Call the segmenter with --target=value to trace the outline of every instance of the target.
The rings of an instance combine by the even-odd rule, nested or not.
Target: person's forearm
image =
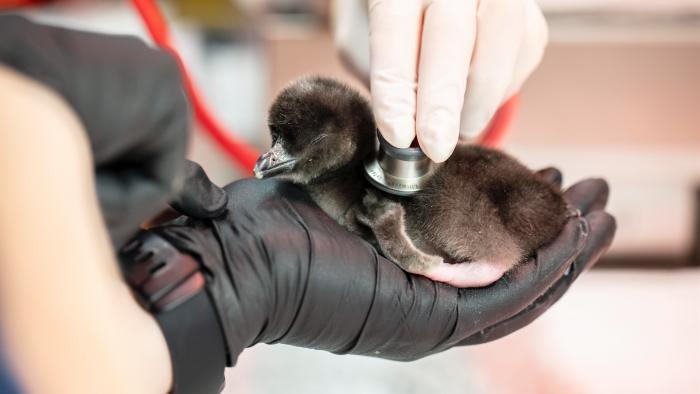
[[[0,148],[0,280],[0,323],[11,361],[22,386],[30,392],[73,393],[138,392],[151,393],[167,391],[171,382],[169,357],[165,341],[154,319],[139,307],[121,279],[97,205],[88,143],[79,121],[62,100],[45,88],[0,65],[0,88],[2,92]]]

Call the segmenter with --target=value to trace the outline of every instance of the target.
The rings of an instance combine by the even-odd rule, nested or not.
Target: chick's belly
[[[507,269],[497,264],[486,261],[469,262],[452,264],[443,262],[427,271],[424,275],[432,280],[449,284],[455,287],[463,288],[472,287],[482,287],[487,286],[495,282],[503,276]]]

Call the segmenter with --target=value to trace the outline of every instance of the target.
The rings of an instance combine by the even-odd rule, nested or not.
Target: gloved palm
[[[226,195],[213,185],[197,165],[186,163],[184,158],[190,124],[190,113],[175,60],[165,52],[150,48],[134,37],[102,35],[40,25],[15,15],[1,15],[0,20],[0,61],[55,90],[77,113],[89,137],[95,166],[97,191],[104,218],[115,246],[119,246],[138,230],[140,224],[164,208],[168,200],[174,198],[176,208],[193,217],[212,217],[221,213],[226,202]]]
[[[537,251],[530,261],[517,267],[491,287],[477,289],[458,289],[407,273],[377,253],[368,243],[346,231],[325,214],[298,187],[272,179],[238,181],[224,188],[229,196],[228,211],[224,217],[209,221],[183,218],[155,230],[178,247],[200,259],[209,275],[209,285],[220,313],[232,361],[245,348],[258,343],[281,343],[345,354],[363,354],[399,360],[412,360],[459,345],[487,342],[519,329],[536,318],[558,299],[583,270],[591,266],[609,246],[615,230],[615,220],[603,210],[607,197],[607,185],[598,179],[580,182],[565,193],[569,203],[581,212],[581,216],[572,217],[554,243]],[[550,169],[543,174],[555,183],[559,173]]]

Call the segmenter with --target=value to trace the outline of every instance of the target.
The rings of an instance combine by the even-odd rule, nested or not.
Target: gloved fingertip
[[[415,123],[412,119],[404,118],[398,118],[391,121],[381,121],[377,120],[378,129],[384,139],[393,146],[399,148],[409,148],[415,137]]]
[[[590,178],[579,182],[570,187],[565,191],[564,196],[568,203],[580,210],[583,215],[593,211],[605,209],[609,196],[609,185],[604,179],[598,178]]]
[[[201,207],[200,219],[213,219],[220,216],[225,212],[228,205],[228,194],[221,188],[211,183],[209,187],[209,190],[206,195],[206,199],[201,196],[198,204],[193,202],[192,206],[197,206]]]
[[[221,190],[217,188],[201,194],[201,189],[197,192],[184,192],[170,203],[171,207],[182,214],[199,219],[212,219],[220,216],[227,210],[228,196]]]
[[[563,180],[563,176],[561,172],[557,168],[553,167],[548,167],[537,171],[536,173],[541,179],[550,184],[556,188],[561,188]]]
[[[456,141],[454,144],[447,142],[439,142],[435,144],[430,144],[426,146],[426,144],[421,144],[421,147],[426,155],[435,163],[441,163],[445,161],[450,157],[454,150],[456,146]]]
[[[197,164],[188,160],[185,167],[185,175],[183,187],[171,203],[171,206],[179,212],[192,217],[203,219],[209,219],[217,217],[225,212],[228,204],[228,194],[222,189],[213,183],[201,167]]]
[[[220,216],[227,210],[228,200],[228,194],[222,189],[212,183],[210,184],[211,188],[208,194],[209,200],[202,213],[202,218],[212,219]]]
[[[615,217],[604,211],[600,210],[596,210],[588,214],[585,218],[588,222],[590,227],[590,233],[585,247],[581,257],[586,261],[587,265],[595,262],[612,244],[617,228],[617,222]]]
[[[418,141],[420,146],[423,151],[433,162],[440,163],[446,161],[452,154],[457,144],[458,138],[457,125],[452,122],[446,121],[434,116],[432,119],[424,123],[417,129]]]

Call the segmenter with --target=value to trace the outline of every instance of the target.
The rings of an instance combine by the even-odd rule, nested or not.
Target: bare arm
[[[166,343],[154,319],[140,308],[121,279],[97,203],[89,146],[82,125],[63,100],[44,87],[0,65],[0,261],[0,318],[11,361],[21,383],[30,393],[155,393],[168,391],[171,379],[170,363]]]

